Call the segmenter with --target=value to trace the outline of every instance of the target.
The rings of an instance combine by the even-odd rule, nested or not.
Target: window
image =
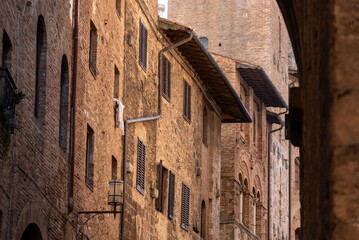
[[[143,195],[144,195],[145,183],[145,146],[143,142],[138,138],[138,146],[137,165],[137,190]]]
[[[141,19],[140,21],[140,27],[139,46],[139,62],[141,66],[144,70],[145,72],[147,69],[147,37],[148,31],[146,27],[144,25]]]
[[[12,50],[12,45],[10,39],[5,30],[3,30],[3,45],[2,62],[2,66],[7,68],[9,69],[11,68]]]
[[[201,209],[201,235],[202,239],[205,239],[206,237],[206,209],[205,202],[206,201],[202,200]]]
[[[114,69],[114,85],[113,94],[113,98],[118,99],[119,99],[119,82],[120,76],[118,68],[117,68],[115,64]]]
[[[207,146],[208,146],[208,118],[206,106],[203,111],[203,131],[202,140],[204,145]]]
[[[158,187],[159,195],[156,201],[156,206],[157,210],[163,213],[165,212],[165,203],[168,196],[167,197],[168,179],[168,171],[167,169],[163,167],[162,162],[162,160],[161,160],[158,166]]]
[[[240,197],[239,202],[239,222],[242,223],[243,221],[243,194],[244,190],[243,179],[241,172],[239,175],[240,192],[239,199]]]
[[[46,29],[44,19],[41,14],[38,19],[37,28],[36,49],[36,77],[35,100],[35,110],[34,114],[37,119],[42,123],[44,123],[45,117],[46,92],[46,68],[47,60],[46,62],[47,54],[47,48]]]
[[[90,42],[89,61],[89,67],[93,74],[96,75],[97,75],[97,30],[93,22],[91,20],[90,25]]]
[[[246,177],[244,180],[244,185],[243,208],[243,224],[247,227],[249,227],[250,220],[249,217],[250,197],[250,194],[248,181]]]
[[[191,87],[186,80],[185,82],[184,80],[184,117],[190,124],[191,118]]]
[[[111,170],[111,178],[112,180],[116,180],[117,178],[117,161],[115,157],[113,156],[112,155]]]
[[[0,211],[0,239],[2,236],[2,219],[3,221],[2,211]]]
[[[262,218],[261,214],[262,212],[261,205],[262,207],[261,202],[260,194],[261,193],[257,192],[257,197],[256,195],[257,200],[256,209],[256,223],[255,228],[256,226],[256,232],[257,236],[260,236],[262,233],[262,228],[261,221],[262,223]]]
[[[171,89],[170,72],[171,67],[170,63],[167,58],[163,56],[162,67],[162,92],[164,97],[168,100],[170,100],[171,96]]]
[[[168,217],[169,219],[173,219],[174,215],[175,197],[175,177],[176,177],[174,173],[172,172],[170,172],[169,179],[169,194],[168,213]]]
[[[200,40],[205,49],[209,50],[208,49],[208,38],[204,37],[201,37]]]
[[[182,199],[181,218],[181,227],[186,230],[189,231],[189,216],[190,198],[190,188],[184,183],[182,183]]]
[[[121,0],[116,0],[116,8],[118,16],[121,16]]]
[[[69,70],[68,63],[66,55],[63,55],[62,59],[61,70],[61,77],[60,98],[60,112],[59,133],[59,144],[64,153],[67,151],[67,145],[68,123],[68,108],[69,86]]]
[[[93,189],[94,183],[93,181],[94,173],[94,132],[90,126],[88,124],[87,126],[87,130],[86,149],[86,166],[85,183],[92,189]]]

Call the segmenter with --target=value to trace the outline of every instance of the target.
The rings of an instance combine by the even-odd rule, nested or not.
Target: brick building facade
[[[295,79],[290,79],[289,70],[295,62],[288,35],[279,7],[275,0],[255,1],[185,1],[170,0],[168,8],[168,18],[194,27],[201,38],[206,39],[209,51],[218,56],[217,60],[228,76],[233,76],[232,83],[244,101],[254,119],[253,124],[242,124],[222,127],[222,189],[226,189],[227,193],[222,192],[221,201],[221,235],[226,239],[260,238],[285,239],[289,237],[289,231],[294,234],[293,223],[288,220],[292,205],[295,205],[296,229],[301,225],[297,223],[301,216],[298,209],[299,203],[299,190],[295,188],[290,191],[289,178],[294,176],[289,174],[291,166],[295,166],[294,162],[298,155],[298,151],[292,147],[289,152],[289,145],[285,138],[284,128],[271,134],[271,143],[268,149],[268,134],[281,126],[276,124],[284,121],[273,122],[272,116],[285,111],[286,104],[274,107],[264,101],[263,95],[274,98],[279,97],[287,104],[289,84]],[[253,215],[259,212],[253,209],[254,189],[260,193],[260,203],[263,207],[263,215],[260,221],[253,221]],[[247,193],[250,197],[252,205],[244,206],[240,203],[242,197],[238,189],[247,176]],[[267,79],[275,86],[266,85],[262,87],[255,83],[254,78],[260,79],[264,84]],[[276,93],[272,97],[269,93],[272,87]],[[240,215],[243,207],[244,214],[249,213],[249,217]],[[268,174],[268,157],[270,157],[270,171]],[[255,72],[262,72],[253,78]],[[268,207],[270,220],[268,224]],[[250,223],[246,223],[247,219],[251,219]],[[260,144],[255,144],[258,138]],[[229,222],[234,223],[231,227]]]
[[[10,75],[19,90],[26,96],[16,107],[16,128],[11,136],[10,150],[1,159],[1,178],[0,239],[111,239],[169,239],[219,239],[220,229],[221,163],[221,122],[248,122],[252,120],[246,108],[214,59],[201,44],[196,34],[189,28],[157,18],[157,1],[128,0],[124,1],[81,1],[78,6],[76,1],[4,1],[0,3],[0,14],[2,66],[10,70],[1,75],[2,87],[4,82],[11,82]],[[84,211],[113,211],[108,202],[109,180],[123,179],[125,204],[117,208],[119,212],[114,220],[112,214],[79,214]],[[121,114],[120,103],[124,105],[124,129],[118,118]],[[184,39],[188,39],[172,49],[162,50]],[[8,135],[6,126],[2,126],[3,136]],[[4,136],[1,142],[3,147],[6,143]],[[164,58],[159,57],[162,51]]]

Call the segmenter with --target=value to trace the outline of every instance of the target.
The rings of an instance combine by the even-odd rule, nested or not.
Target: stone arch
[[[261,181],[258,175],[256,175],[254,179],[254,184],[253,184],[257,190],[259,192],[263,194],[262,186],[261,185]]]
[[[27,228],[30,224],[35,224],[37,228],[38,228],[41,234],[41,240],[48,240],[47,233],[47,220],[43,214],[43,210],[40,203],[30,202],[26,204],[21,213],[16,228],[15,239],[18,240],[22,240],[22,237]],[[34,230],[33,226],[30,230]],[[35,240],[37,240],[36,237]]]
[[[248,167],[246,162],[244,161],[242,161],[240,165],[240,171],[242,174],[242,176],[245,180],[246,178],[248,182],[248,186],[250,186],[250,176]]]

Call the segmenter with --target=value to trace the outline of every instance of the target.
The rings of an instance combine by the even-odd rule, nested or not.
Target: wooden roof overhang
[[[175,43],[189,37],[190,34],[193,34],[192,40],[178,47],[177,49],[181,54],[189,63],[198,75],[208,91],[209,94],[214,100],[221,110],[222,123],[251,122],[253,121],[248,111],[220,67],[213,57],[203,45],[197,35],[189,28],[165,19],[159,19],[159,26],[169,40],[173,43]]]
[[[288,106],[277,89],[269,78],[266,73],[262,68],[258,66],[254,66],[246,65],[241,63],[237,63],[237,68],[244,81],[251,87],[252,87],[256,96],[268,107],[275,107],[284,108],[288,109]]]
[[[266,111],[266,117],[267,121],[271,124],[278,124],[284,126],[285,123],[284,122],[277,113],[269,111]]]

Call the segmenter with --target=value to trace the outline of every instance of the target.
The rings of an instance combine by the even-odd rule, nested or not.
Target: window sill
[[[166,94],[162,93],[162,97],[166,99],[170,104],[171,102],[171,100]]]
[[[89,69],[94,78],[96,79],[98,74],[98,71],[95,70],[90,67]]]
[[[183,117],[190,125],[191,123],[191,121],[188,117],[184,116]]]

